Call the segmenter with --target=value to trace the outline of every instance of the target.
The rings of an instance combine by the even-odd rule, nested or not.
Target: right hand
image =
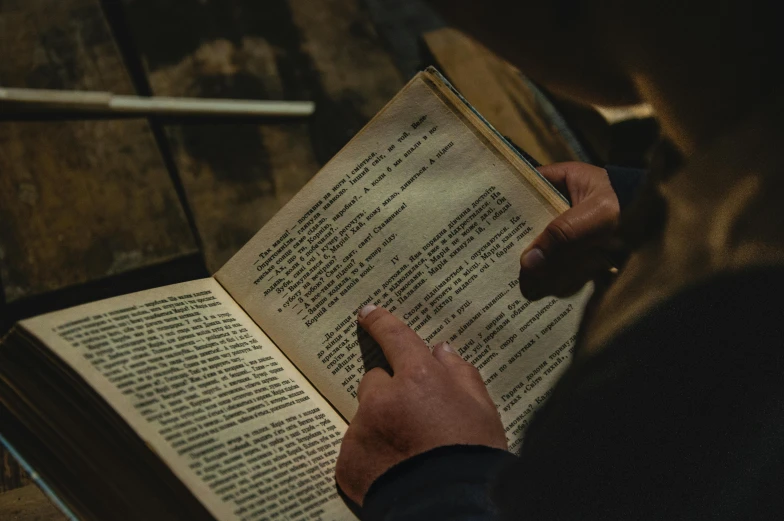
[[[565,162],[539,167],[539,172],[561,192],[568,195],[572,202],[572,207],[553,220],[547,227],[521,254],[520,288],[523,295],[530,300],[537,300],[548,295],[567,296],[576,292],[587,282],[610,268],[608,257],[610,238],[617,227],[620,210],[618,200],[605,169],[581,162]]]
[[[336,468],[336,479],[343,492],[360,506],[372,483],[390,468],[411,457],[437,447],[453,445],[480,445],[506,450],[507,444],[504,429],[497,409],[478,370],[464,359],[447,342],[436,345],[431,354],[425,342],[407,325],[383,308],[368,304],[359,312],[359,323],[380,345],[394,374],[377,367],[367,372],[361,380],[358,391],[358,408],[344,436]]]

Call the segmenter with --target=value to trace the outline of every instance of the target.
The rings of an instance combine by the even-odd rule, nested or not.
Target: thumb
[[[599,197],[589,197],[561,214],[548,224],[544,231],[523,251],[520,262],[522,270],[533,271],[539,271],[545,269],[551,264],[562,261],[561,257],[565,252],[572,251],[583,246],[589,246],[596,239],[602,237],[612,230],[616,220],[617,210],[607,198]]]
[[[436,359],[459,384],[464,388],[477,400],[495,407],[494,403],[490,397],[483,379],[477,369],[471,364],[463,359],[460,355],[451,345],[446,342],[442,342],[433,347],[433,355]]]

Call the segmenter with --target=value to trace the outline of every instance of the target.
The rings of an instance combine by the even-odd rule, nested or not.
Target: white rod
[[[115,95],[107,92],[67,91],[32,89],[0,88],[0,104],[11,104],[15,106],[41,110],[81,110],[95,112],[148,115],[157,114],[180,115],[219,115],[242,116],[294,117],[303,117],[311,115],[315,110],[315,104],[310,101],[274,101],[196,98],[150,97]]]
[[[109,105],[113,112],[134,113],[175,114],[216,114],[239,115],[278,116],[293,116],[298,117],[311,115],[316,110],[313,102],[260,101],[250,100],[185,98],[117,96],[113,96]]]

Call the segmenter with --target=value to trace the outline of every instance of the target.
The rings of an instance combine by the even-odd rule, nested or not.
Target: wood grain
[[[0,269],[6,303],[147,266],[196,252],[193,236],[146,120],[100,121],[6,121],[0,122]],[[119,94],[133,94],[133,90],[97,0],[0,0],[0,84],[7,87],[113,91]]]
[[[442,73],[446,75],[461,94],[501,133],[543,164],[561,161],[581,160],[581,156],[559,132],[534,92],[519,71],[483,46],[455,29],[445,28],[427,32],[422,36]]]
[[[6,492],[0,493],[0,518],[4,521],[63,521],[67,519],[49,500],[38,487],[32,483],[21,488]]]
[[[167,124],[165,130],[199,233],[208,267],[215,272],[327,162],[401,88],[403,80],[380,42],[359,0],[322,0],[316,5],[310,0],[209,0],[185,4],[171,0],[125,0],[126,19],[146,68],[153,94],[158,95],[316,101],[316,113],[304,122],[208,123]]]

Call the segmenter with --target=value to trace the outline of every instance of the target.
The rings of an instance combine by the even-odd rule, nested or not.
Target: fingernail
[[[541,249],[537,248],[533,248],[523,256],[522,261],[523,266],[528,269],[534,269],[542,267],[545,263],[546,259]]]
[[[372,304],[368,304],[361,308],[359,312],[359,316],[360,318],[364,318],[377,308],[378,307]]]
[[[443,342],[439,345],[443,350],[450,353],[457,354],[457,351],[447,342]]]

